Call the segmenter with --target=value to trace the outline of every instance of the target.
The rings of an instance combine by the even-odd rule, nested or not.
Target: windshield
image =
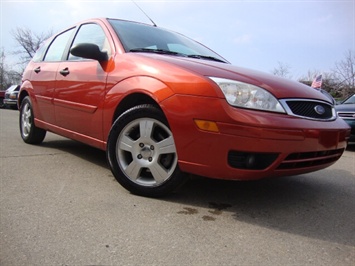
[[[343,102],[343,104],[355,104],[355,94],[353,95]]]
[[[155,27],[139,23],[119,20],[109,19],[109,21],[122,43],[126,52],[157,52],[172,55],[176,55],[189,56],[194,58],[214,60],[228,63],[225,59],[206,47],[197,42],[190,39],[180,34]]]

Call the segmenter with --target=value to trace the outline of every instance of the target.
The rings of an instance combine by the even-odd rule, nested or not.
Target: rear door
[[[36,118],[50,124],[55,124],[55,115],[53,102],[55,83],[58,68],[69,40],[74,32],[74,27],[60,34],[46,44],[43,45],[36,53],[31,63],[33,73],[31,73],[31,82],[34,94],[34,107],[36,114]]]
[[[57,125],[68,130],[84,135],[88,137],[102,140],[103,136],[102,129],[102,117],[103,101],[105,94],[105,90],[107,74],[99,62],[95,60],[79,58],[74,56],[69,53],[67,60],[60,63],[56,80],[56,86],[54,94],[54,101],[56,120]],[[99,24],[93,23],[88,23],[80,26],[72,44],[72,47],[80,43],[92,43],[98,45],[101,50],[106,51],[110,54],[111,48],[107,37],[104,30]]]

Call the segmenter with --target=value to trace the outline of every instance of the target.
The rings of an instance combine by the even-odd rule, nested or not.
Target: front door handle
[[[66,75],[70,74],[68,67],[67,67],[63,69],[59,72],[59,73],[64,76],[68,76]]]

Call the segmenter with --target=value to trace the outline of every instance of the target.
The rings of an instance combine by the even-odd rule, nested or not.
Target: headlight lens
[[[227,101],[230,105],[238,107],[254,109],[268,111],[276,112],[285,113],[285,111],[277,99],[270,93],[264,89],[253,85],[237,81],[226,79],[210,77],[220,88],[224,94]]]

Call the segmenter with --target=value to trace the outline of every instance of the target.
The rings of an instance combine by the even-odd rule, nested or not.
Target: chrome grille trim
[[[354,112],[338,111],[337,113],[339,117],[343,118],[344,119],[350,119],[355,120],[355,112]]]
[[[291,98],[289,99],[283,99],[279,100],[282,106],[285,110],[287,114],[293,116],[311,120],[322,121],[331,121],[336,119],[337,115],[333,105],[327,102],[318,100],[310,99]],[[302,114],[302,111],[298,113],[296,113],[290,105],[291,103],[293,104],[297,104],[310,105],[306,107],[308,108],[308,109],[319,105],[326,108],[326,113],[322,118],[322,115],[316,115],[315,112],[311,115],[307,114]]]

